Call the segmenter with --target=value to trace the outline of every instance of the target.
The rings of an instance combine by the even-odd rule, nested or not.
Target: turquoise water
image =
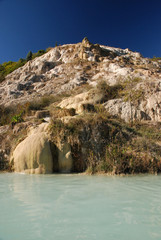
[[[97,176],[65,175],[32,175],[10,174],[0,174],[0,240],[69,240],[86,239],[91,240],[95,239],[100,240],[149,240],[156,239],[161,240],[161,176],[144,175],[140,176],[117,177]]]

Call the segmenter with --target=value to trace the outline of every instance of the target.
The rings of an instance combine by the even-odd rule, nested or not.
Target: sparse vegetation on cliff
[[[44,50],[40,50],[36,53],[32,53],[30,50],[26,57],[26,59],[20,58],[19,61],[15,62],[11,61],[2,63],[1,65],[0,63],[0,83],[3,82],[6,76],[11,73],[15,70],[25,65],[27,61],[31,60],[44,54],[49,50],[46,51]]]
[[[160,135],[161,137],[161,132],[155,131],[155,128],[151,126],[151,130],[145,131],[145,136],[143,130],[146,126],[143,124],[130,126],[119,119],[114,119],[108,114],[102,113],[92,113],[71,119],[70,123],[64,123],[60,120],[53,120],[50,130],[51,132],[52,140],[55,144],[59,141],[66,141],[71,144],[73,158],[75,156],[79,156],[78,162],[83,161],[81,165],[75,163],[73,171],[78,172],[86,171],[91,174],[99,172],[117,174],[151,173],[157,173],[161,172],[161,151],[159,151],[159,145],[155,144],[154,148],[154,140],[152,136],[156,136],[157,140]],[[152,135],[148,141],[144,141],[149,131]],[[82,153],[80,149],[84,149]]]
[[[0,64],[0,82],[4,81],[5,77],[12,72],[17,69],[23,66],[26,62],[26,60],[22,59],[21,59],[17,62],[11,62],[13,61],[6,62],[2,64]]]
[[[103,81],[98,82],[98,84],[94,91],[95,91],[95,93],[96,97],[100,96],[100,103],[103,103],[111,99],[114,99],[119,97],[120,95],[120,91],[123,90],[123,85],[121,84],[116,84],[112,86],[108,85],[107,82],[106,82],[102,80]]]

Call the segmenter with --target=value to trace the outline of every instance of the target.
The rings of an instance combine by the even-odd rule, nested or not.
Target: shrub
[[[34,101],[28,102],[28,111],[33,110],[44,110],[42,109],[48,106],[55,101],[56,97],[54,96],[43,96],[43,97],[32,100]]]
[[[128,77],[122,81],[121,86],[122,84],[122,89],[120,89],[119,93],[122,98],[123,96],[124,101],[130,101],[134,103],[136,103],[144,98],[144,94],[145,90],[144,89],[140,87],[139,89],[135,89],[135,87],[138,83],[142,81],[142,79],[138,77],[132,78],[133,77]]]
[[[46,51],[42,49],[43,50],[38,50],[38,52],[37,53],[33,53],[32,55],[32,59],[36,58],[37,57],[41,56],[46,53]]]
[[[20,58],[19,61],[15,62],[11,61],[7,62],[5,62],[2,64],[0,64],[0,83],[5,80],[5,77],[12,72],[17,69],[21,67],[26,64],[26,62],[33,59],[46,53],[48,51],[43,50],[39,50],[38,52],[33,54],[30,50],[28,54],[27,53],[26,59]]]
[[[5,77],[1,72],[0,75],[0,83],[4,81]]]
[[[119,91],[123,89],[122,85],[118,84],[112,86],[108,85],[105,81],[100,81],[97,86],[95,90],[95,93],[96,97],[100,96],[100,103],[102,103],[111,99],[113,99],[119,97]]]
[[[18,62],[14,62],[10,61],[8,62],[4,62],[4,63],[0,65],[0,82],[4,81],[5,77],[6,76],[12,72],[20,67],[22,67],[26,62],[26,60],[21,58]]]
[[[12,122],[19,123],[17,122],[21,122],[23,121],[23,117],[27,112],[28,104],[26,103],[21,105],[20,104],[16,105],[14,105],[6,107],[2,105],[0,105],[0,126],[12,123]]]
[[[18,114],[13,116],[11,120],[11,123],[16,123],[14,124],[19,123],[24,121],[22,117],[22,113],[20,113]]]
[[[154,57],[149,60],[156,61],[160,60],[161,62],[161,57],[157,57],[153,56]]]
[[[12,117],[15,113],[15,109],[10,107],[5,107],[2,105],[0,105],[0,126],[5,125],[10,123]]]
[[[32,60],[32,55],[33,55],[31,51],[29,51],[26,57],[26,61]]]

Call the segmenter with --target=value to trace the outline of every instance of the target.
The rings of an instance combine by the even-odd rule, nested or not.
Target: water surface
[[[85,239],[91,240],[95,239],[104,240],[151,240],[156,239],[161,240],[161,176],[146,175],[122,177],[92,176],[70,175],[33,175],[11,174],[0,174],[0,240],[70,240]]]

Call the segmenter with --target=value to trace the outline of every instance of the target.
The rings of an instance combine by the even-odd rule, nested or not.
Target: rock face
[[[67,142],[61,143],[58,140],[57,146],[55,146],[54,153],[51,151],[50,138],[49,134],[47,134],[49,123],[41,123],[36,129],[31,129],[28,136],[20,143],[18,145],[14,151],[11,158],[11,162],[14,166],[14,171],[19,172],[33,174],[38,174],[53,173],[55,170],[62,173],[67,173],[71,172],[73,164],[70,145]],[[58,164],[59,165],[55,167],[54,164]]]
[[[64,173],[70,173],[72,169],[73,163],[73,161],[71,153],[71,148],[69,144],[67,143],[63,144],[59,144],[58,158],[59,172]]]
[[[127,122],[129,122],[137,120],[141,121],[142,120],[151,120],[151,117],[143,111],[137,107],[135,107],[132,103],[128,102],[121,101],[123,100],[121,99],[115,99],[111,100],[107,101],[109,102],[104,103],[105,109],[111,114],[115,116],[119,116],[119,117]]]
[[[9,163],[8,158],[8,154],[5,153],[5,150],[0,149],[0,170],[4,170],[8,168],[8,161]]]
[[[6,105],[17,104],[30,101],[33,99],[46,95],[56,95],[70,91],[81,86],[87,86],[94,87],[99,84],[100,80],[104,80],[107,84],[112,85],[119,84],[125,82],[130,78],[132,83],[135,83],[135,79],[139,79],[140,82],[136,84],[131,84],[131,90],[135,92],[141,87],[144,91],[144,99],[141,100],[137,109],[145,113],[153,121],[161,121],[161,99],[161,63],[158,61],[152,61],[147,58],[143,58],[139,53],[130,51],[129,49],[122,49],[90,43],[88,39],[85,37],[81,43],[71,44],[55,47],[45,54],[28,62],[22,67],[16,70],[7,76],[4,82],[0,83],[0,96],[1,104]]]
[[[10,158],[16,172],[33,173],[46,173],[59,172],[66,173],[74,171],[84,171],[90,161],[90,166],[97,165],[101,161],[102,153],[104,153],[103,159],[107,158],[107,152],[109,144],[117,138],[117,143],[112,143],[109,150],[109,156],[118,152],[117,145],[124,139],[120,149],[124,143],[130,139],[132,131],[127,134],[128,126],[126,131],[119,129],[119,125],[124,119],[124,124],[136,122],[140,122],[148,124],[160,124],[161,120],[161,61],[142,57],[140,53],[133,52],[128,49],[115,48],[92,43],[85,37],[81,43],[64,45],[53,48],[43,55],[27,62],[24,66],[7,75],[4,81],[0,83],[0,121],[2,116],[2,120],[0,124],[4,125],[7,118],[3,118],[3,114],[9,112],[12,120],[12,108],[19,106],[20,112],[17,116],[24,114],[26,118],[23,123],[12,126],[0,126],[0,164],[4,165]],[[147,155],[155,158],[151,162],[155,159],[159,159],[160,138],[156,135],[157,142],[153,145],[149,147],[150,151],[157,149],[153,155]],[[54,126],[56,133],[52,140],[52,135],[48,131],[49,124]],[[136,149],[139,145],[134,147],[131,154],[138,154],[141,150]],[[133,159],[129,154],[130,145],[128,146],[127,155],[124,160]],[[113,119],[119,118],[120,123],[113,123],[113,120],[108,120],[109,116]],[[34,114],[28,112],[27,106],[30,107]],[[20,143],[17,145],[16,138],[18,137]],[[26,134],[29,127],[30,131],[25,139]],[[40,124],[41,121],[50,123]],[[10,144],[6,144],[8,138],[10,142]],[[12,141],[15,141],[12,150]],[[161,165],[158,161],[157,163],[157,167]],[[111,165],[106,162],[106,167]],[[113,156],[113,162],[115,162],[115,156]],[[133,163],[127,167],[130,169]],[[119,157],[122,153],[123,152],[119,152]],[[142,167],[146,162],[143,161]],[[151,131],[148,136],[153,133]],[[33,106],[35,102],[35,109]],[[139,139],[140,135],[136,137]]]
[[[19,144],[16,148],[13,153],[12,160],[14,164],[14,170],[17,172],[33,173],[37,174],[46,173],[52,173],[53,171],[53,161],[51,152],[50,147],[49,140],[46,133],[45,134],[45,129],[47,126],[47,124],[41,124],[38,128],[38,129],[31,131],[28,137]]]
[[[73,108],[75,109],[77,113],[81,113],[82,112],[81,107],[82,104],[88,102],[89,97],[87,96],[89,96],[88,91],[87,93],[83,93],[79,94],[74,97],[69,97],[69,98],[62,101],[58,106],[62,108],[66,108],[68,109]]]
[[[148,81],[140,84],[140,83],[136,85],[133,89],[129,89],[129,94],[128,92],[129,97],[126,101],[123,99],[112,99],[104,103],[104,105],[106,109],[110,114],[121,117],[123,119],[127,122],[136,121],[136,120],[141,121],[145,121],[145,120],[157,122],[161,122],[161,89],[159,81],[155,80],[157,81],[153,81],[153,86],[154,87],[148,86],[152,84]]]

